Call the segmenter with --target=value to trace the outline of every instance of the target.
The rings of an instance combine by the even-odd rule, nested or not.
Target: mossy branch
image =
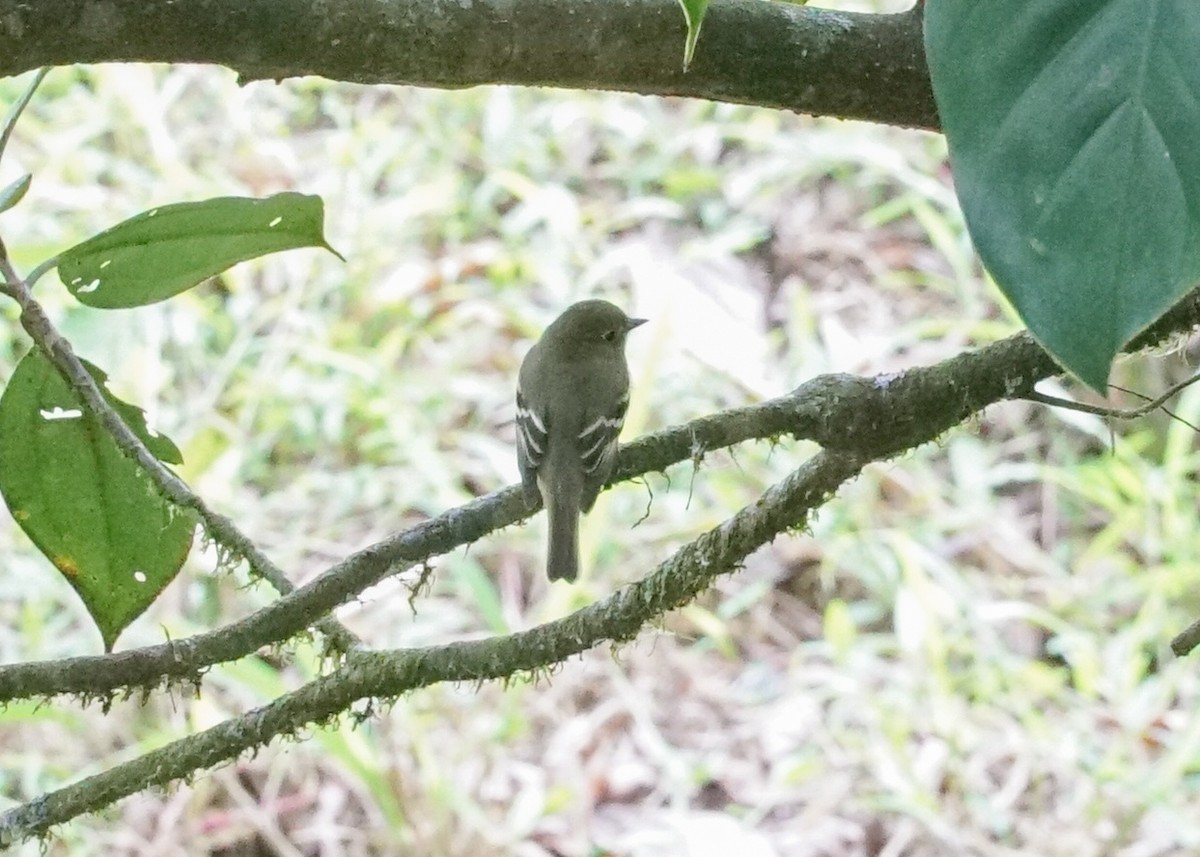
[[[979,409],[1024,388],[1024,378],[1034,377],[1032,363],[1044,374],[1054,364],[1024,335],[938,365],[889,378],[863,378],[847,375],[820,376],[787,395],[752,406],[724,411],[641,438],[622,448],[613,482],[623,481],[747,441],[785,436],[818,441],[828,447],[881,457],[931,440]],[[520,491],[512,486],[446,512],[348,557],[293,593],[225,627],[184,639],[113,654],[0,666],[0,702],[66,693],[92,696],[148,690],[172,680],[192,681],[208,666],[248,655],[261,647],[286,641],[380,580],[528,517],[534,510],[526,507]]]
[[[876,459],[893,455],[932,440],[974,414],[1001,400],[1027,398],[1037,382],[1060,371],[1053,359],[1024,332],[937,364],[890,376],[863,378],[847,375],[819,376],[784,396],[756,405],[725,411],[649,435],[623,447],[613,481],[620,482],[749,440],[790,436]],[[171,681],[194,681],[205,668],[293,638],[334,609],[391,574],[479,539],[530,516],[517,487],[509,487],[447,512],[349,556],[301,588],[266,607],[225,627],[177,641],[106,655],[0,666],[0,702],[70,693],[92,696],[145,691]],[[1147,347],[1200,324],[1200,292],[1193,292],[1130,345],[1130,351]]]
[[[996,401],[1030,397],[1037,382],[1060,371],[1051,357],[1025,333],[934,365],[874,378],[830,374],[808,381],[788,395],[752,406],[722,412],[642,438],[622,449],[614,481],[627,480],[746,440],[786,435],[819,442],[825,449],[728,521],[689,544],[649,576],[572,615],[521,634],[442,646],[371,653],[353,650],[335,671],[264,707],[35,800],[0,816],[0,845],[28,838],[149,786],[165,784],[220,763],[308,725],[329,721],[360,701],[384,700],[439,682],[490,679],[548,667],[601,642],[630,640],[652,619],[691,600],[719,575],[735,570],[746,555],[784,531],[804,526],[810,513],[869,461],[887,458],[931,440]],[[171,678],[193,678],[209,664],[234,658],[298,634],[338,605],[393,572],[483,537],[530,514],[517,488],[510,487],[440,516],[357,553],[269,607],[224,628],[188,640],[106,656],[0,667],[0,701],[60,693],[102,694],[143,689]],[[5,287],[21,304],[23,324],[73,382],[93,383],[19,282]],[[1130,345],[1130,350],[1145,348],[1200,324],[1200,292],[1193,292]],[[104,405],[98,389],[91,396]]]
[[[721,574],[733,571],[746,556],[784,531],[806,525],[809,514],[871,459],[850,453],[823,451],[724,523],[688,544],[650,575],[569,616],[516,635],[432,647],[373,652],[353,651],[337,670],[255,710],[49,794],[0,815],[0,847],[47,832],[50,828],[149,787],[160,786],[229,760],[309,725],[327,722],[362,700],[388,700],[417,688],[448,681],[475,681],[512,676],[518,672],[542,669],[605,641],[624,641],[634,638],[647,621],[692,600]]]

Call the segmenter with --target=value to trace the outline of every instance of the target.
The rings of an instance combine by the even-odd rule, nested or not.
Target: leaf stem
[[[21,114],[32,98],[37,88],[51,69],[47,66],[38,69],[26,90],[11,107],[0,129],[0,160],[2,160],[4,152],[13,130]]]

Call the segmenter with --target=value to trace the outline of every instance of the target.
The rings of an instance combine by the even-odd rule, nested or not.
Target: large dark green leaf
[[[1200,3],[1195,0],[928,0],[925,18],[927,55],[940,116],[948,141],[957,189],[973,239],[986,266],[1037,338],[1070,370],[1098,390],[1104,390],[1111,362],[1119,347],[1183,296],[1200,276],[1200,35]]]
[[[273,252],[302,247],[320,247],[332,250],[323,238],[323,205],[320,197],[283,193],[263,199],[229,197],[163,206],[135,216],[62,253],[58,262],[59,275],[73,295],[89,306],[107,308],[140,306],[169,298],[242,261]]]
[[[77,591],[96,622],[108,651],[124,628],[146,609],[178,572],[190,548],[195,524],[192,514],[163,501],[139,466],[123,455],[105,429],[84,408],[76,393],[65,383],[42,352],[35,349],[21,359],[0,401],[0,493],[20,526]],[[180,453],[167,438],[149,433],[141,410],[115,398],[105,389],[106,398],[156,457],[178,463]],[[98,383],[103,385],[104,373],[88,366]]]

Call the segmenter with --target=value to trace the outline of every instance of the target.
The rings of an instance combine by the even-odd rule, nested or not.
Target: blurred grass
[[[939,137],[732,106],[627,96],[493,88],[451,93],[299,81],[236,87],[228,71],[109,66],[54,72],[18,129],[0,179],[35,173],[28,199],[0,218],[0,233],[23,269],[121,219],[163,202],[293,189],[325,197],[329,240],[349,261],[301,251],[242,266],[176,300],[136,311],[84,311],[48,279],[37,292],[78,348],[184,449],[184,475],[214,507],[233,516],[298,581],[384,535],[516,479],[511,422],[512,383],[523,351],[565,303],[600,293],[653,320],[634,339],[630,435],[779,393],[822,371],[885,372],[934,361],[1010,333],[1017,324],[982,277],[955,205]],[[1166,641],[1200,609],[1195,580],[1196,434],[1162,417],[1109,427],[1087,416],[1012,403],[897,461],[875,466],[822,510],[809,533],[778,540],[704,597],[615,652],[593,651],[537,681],[429,689],[383,707],[355,730],[349,719],[162,794],[144,794],[55,832],[48,854],[582,854],[597,846],[622,854],[930,854],[1148,855],[1193,853],[1200,844],[1195,668],[1167,657]],[[422,645],[528,628],[641,576],[678,546],[722,520],[811,453],[811,445],[783,441],[722,452],[607,493],[584,524],[585,575],[577,588],[547,587],[542,575],[542,518],[435,561],[434,586],[411,613],[404,586],[389,580],[340,613],[373,646]],[[314,652],[302,645],[211,671],[198,698],[182,691],[103,712],[68,701],[0,710],[0,806],[27,799],[268,700],[316,674]],[[1,523],[0,656],[5,662],[97,652],[97,640],[73,595],[7,518]],[[128,647],[196,633],[270,599],[203,551],[118,645]],[[1115,380],[1151,394],[1189,371],[1184,347],[1178,355],[1124,361]],[[25,344],[6,306],[0,333],[0,380],[8,377]],[[1200,396],[1187,392],[1175,410],[1195,422]],[[1,81],[0,99],[11,99],[23,82]]]

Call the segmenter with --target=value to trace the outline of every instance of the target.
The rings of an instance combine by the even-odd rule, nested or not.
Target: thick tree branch
[[[692,67],[682,72],[684,22],[676,0],[480,0],[470,3],[435,3],[417,0],[0,0],[0,75],[12,75],[44,65],[118,61],[214,63],[236,70],[244,81],[310,75],[367,84],[389,83],[452,88],[494,83],[610,90],[713,99],[913,127],[937,128],[938,122],[924,58],[919,8],[901,15],[851,14],[759,0],[717,0],[710,6]]]
[[[613,482],[623,481],[748,440],[789,435],[876,458],[885,457],[933,440],[971,415],[1001,400],[1025,397],[1039,381],[1060,371],[1053,359],[1025,333],[943,362],[892,376],[862,378],[846,375],[820,376],[789,394],[754,406],[726,411],[644,437],[622,448]],[[322,616],[385,577],[480,538],[529,516],[518,488],[507,488],[450,511],[350,556],[292,594],[228,626],[179,641],[109,655],[0,666],[0,702],[66,693],[102,695],[118,690],[150,689],[168,681],[194,680],[206,666],[241,657],[302,632]],[[1129,350],[1143,349],[1200,325],[1200,293],[1195,291],[1130,344]]]
[[[0,815],[0,847],[44,833],[50,828],[149,787],[164,784],[231,759],[311,724],[320,724],[346,711],[358,700],[387,700],[417,688],[448,681],[476,681],[510,676],[519,671],[542,669],[603,642],[632,640],[650,619],[689,602],[719,575],[733,571],[749,553],[788,529],[804,526],[811,512],[820,506],[839,486],[856,475],[869,458],[848,453],[821,452],[728,521],[685,546],[651,575],[565,618],[510,636],[424,648],[369,653],[353,652],[338,670],[251,712],[122,764]]]

